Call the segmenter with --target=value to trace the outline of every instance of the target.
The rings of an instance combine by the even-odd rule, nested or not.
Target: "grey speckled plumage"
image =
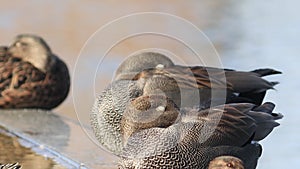
[[[275,127],[279,125],[275,120],[283,117],[280,114],[272,113],[274,106],[272,103],[266,103],[258,107],[253,104],[247,103],[238,103],[234,104],[230,104],[213,107],[212,109],[200,110],[190,108],[182,109],[178,120],[173,124],[167,127],[151,127],[147,129],[138,129],[132,132],[132,134],[128,139],[121,155],[122,159],[120,163],[120,168],[136,169],[139,168],[193,168],[206,169],[210,161],[219,156],[230,155],[240,158],[244,163],[246,169],[254,169],[261,154],[262,150],[260,144],[250,144],[254,140],[259,141],[268,135]],[[127,118],[126,115],[129,115],[128,122],[134,114],[144,113],[138,110],[136,102],[131,102],[124,114],[123,118]],[[148,109],[156,110],[158,105],[154,105]],[[156,120],[158,126],[161,121],[157,119],[153,119],[152,125]],[[210,134],[207,129],[214,129]],[[139,122],[131,123],[128,125],[135,125]],[[146,96],[140,96],[143,98],[150,99]],[[149,97],[154,100],[156,97]],[[144,99],[139,99],[142,103]],[[137,129],[132,126],[131,129]],[[127,125],[126,129],[130,128]]]
[[[120,131],[120,122],[124,111],[126,107],[130,100],[139,96],[142,95],[142,92],[136,81],[122,79],[123,76],[129,77],[133,77],[145,68],[154,68],[159,64],[167,67],[174,64],[170,59],[163,55],[150,52],[152,53],[134,55],[129,57],[121,64],[116,72],[116,80],[109,85],[97,98],[94,104],[91,115],[90,113],[91,125],[95,135],[100,144],[106,149],[116,154],[120,154],[123,147],[122,139]]]
[[[90,115],[91,123],[94,133],[97,139],[102,146],[108,150],[116,154],[120,153],[123,147],[122,138],[120,132],[120,122],[124,111],[127,105],[132,98],[138,97],[142,93],[136,88],[136,84],[134,81],[120,80],[114,82],[107,87],[98,97],[95,102],[92,111]]]
[[[2,47],[0,53],[0,108],[33,108],[50,109],[54,108],[64,101],[68,94],[70,85],[70,79],[68,69],[65,63],[52,53],[49,47],[42,38],[35,35],[23,34],[16,37],[15,41],[8,47]]]
[[[213,147],[200,147],[199,145],[187,146],[186,147],[182,146],[175,147],[164,152],[159,154],[159,156],[148,156],[144,158],[140,158],[135,156],[134,158],[123,158],[119,165],[119,169],[157,169],[161,168],[168,169],[207,169],[210,161],[212,161],[214,158],[226,156],[229,154],[243,161],[245,161],[244,166],[245,169],[255,169],[258,159],[261,154],[261,146],[258,144],[247,144],[246,146],[242,147],[223,146]]]

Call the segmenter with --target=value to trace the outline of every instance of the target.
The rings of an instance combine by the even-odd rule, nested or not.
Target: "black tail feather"
[[[262,77],[263,76],[265,76],[277,74],[281,74],[282,72],[272,69],[267,68],[265,69],[258,69],[251,71],[258,74]]]

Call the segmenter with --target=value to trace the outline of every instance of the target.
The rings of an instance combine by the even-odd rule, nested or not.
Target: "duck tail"
[[[281,124],[275,121],[283,118],[283,115],[279,113],[274,113],[273,111],[276,105],[270,102],[266,102],[266,103],[252,109],[251,111],[245,113],[255,120],[257,127],[254,138],[254,141],[258,141],[263,139],[272,132],[273,129]]]
[[[266,69],[257,69],[250,72],[256,73],[260,75],[260,77],[271,75],[280,74],[282,74],[282,72],[272,69],[268,68],[264,68]]]

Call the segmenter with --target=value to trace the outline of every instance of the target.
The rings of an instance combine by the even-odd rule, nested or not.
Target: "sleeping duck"
[[[131,100],[143,95],[153,95],[162,94],[174,102],[175,105],[181,109],[185,107],[199,109],[206,109],[212,106],[216,106],[231,103],[241,103],[245,102],[260,106],[263,101],[265,94],[268,89],[272,89],[278,82],[270,82],[262,78],[264,76],[281,73],[272,69],[259,69],[248,72],[225,69],[197,66],[192,67],[176,65],[167,57],[161,54],[152,52],[147,52],[134,55],[128,58],[121,64],[116,72],[115,79],[98,97],[95,102],[90,117],[93,130],[97,139],[104,148],[116,154],[121,154],[123,147],[120,123],[124,112]]]
[[[157,59],[160,58],[166,58],[159,53],[147,52],[139,55],[130,57],[122,63],[116,73],[116,80],[131,80],[136,81],[138,87],[142,90],[143,94],[164,93],[176,103],[180,107],[188,107],[199,106],[203,108],[226,103],[249,102],[259,105],[261,104],[267,90],[272,88],[278,82],[269,82],[261,77],[276,74],[280,74],[281,72],[271,69],[259,69],[248,72],[242,71],[237,71],[230,69],[224,69],[200,66],[185,66],[172,64],[172,62],[166,59]],[[140,65],[144,60],[150,60],[149,56],[157,56],[152,58],[154,64],[150,66],[144,64],[144,68],[140,67]],[[123,64],[129,65],[127,60],[130,60],[130,71]],[[159,64],[158,60],[162,60]]]
[[[121,159],[119,168],[133,169],[142,168],[152,169],[157,168],[194,168],[200,169],[215,168],[219,165],[230,168],[238,168],[255,169],[258,159],[261,155],[262,150],[261,145],[252,141],[259,141],[265,138],[275,127],[280,124],[275,121],[284,117],[280,114],[272,113],[275,106],[273,103],[268,102],[258,106],[250,103],[234,103],[216,106],[209,109],[201,110],[194,108],[184,108],[180,110],[177,108],[173,101],[163,95],[148,95],[138,97],[132,101],[125,110],[121,120],[121,131],[123,138],[124,147],[121,155]]]
[[[23,34],[17,36],[11,46],[7,47],[1,47],[0,52],[0,108],[10,109],[17,108],[32,108],[51,109],[56,107],[65,100],[68,94],[70,85],[70,78],[68,69],[65,63],[54,54],[52,52],[50,48],[42,38],[35,35],[27,34]]]

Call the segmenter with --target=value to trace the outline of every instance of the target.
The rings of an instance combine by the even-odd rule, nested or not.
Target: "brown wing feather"
[[[175,65],[177,66],[173,66],[162,69],[148,69],[141,72],[136,75],[132,80],[137,80],[143,78],[147,79],[156,75],[166,76],[170,78],[175,79],[179,86],[185,88],[213,88],[211,87],[218,89],[231,89],[231,85],[230,83],[226,83],[224,71],[221,69],[214,69],[207,71],[205,67],[199,67],[201,66],[193,67],[189,67],[181,66]]]
[[[188,123],[193,124],[192,132],[186,135],[187,142],[198,142],[200,139],[208,137],[207,140],[202,140],[204,146],[217,146],[222,145],[241,146],[247,143],[251,139],[255,132],[256,128],[255,120],[243,112],[245,111],[249,111],[255,106],[252,104],[242,104],[241,107],[236,108],[235,106],[239,106],[238,104],[234,105],[227,104],[224,107],[220,106],[213,108],[210,112],[210,109],[203,110],[198,112],[195,110],[191,111],[187,109],[188,115],[187,113],[183,120],[186,126],[190,127]],[[207,135],[204,129],[204,125],[209,129],[214,129],[212,135]],[[194,140],[198,138],[199,140]]]
[[[1,78],[3,79],[1,82],[1,88],[0,107],[5,108],[31,107],[30,105],[34,104],[33,99],[35,99],[37,94],[34,86],[38,84],[37,82],[41,81],[45,78],[45,74],[37,69],[29,63],[20,61],[13,58],[8,58],[5,62],[1,62],[2,66],[4,66],[0,70]]]
[[[10,59],[9,61],[9,57],[6,52],[7,52],[7,47],[3,46],[1,46],[0,49],[0,92],[6,89],[10,84],[12,75],[13,67],[13,63]]]

